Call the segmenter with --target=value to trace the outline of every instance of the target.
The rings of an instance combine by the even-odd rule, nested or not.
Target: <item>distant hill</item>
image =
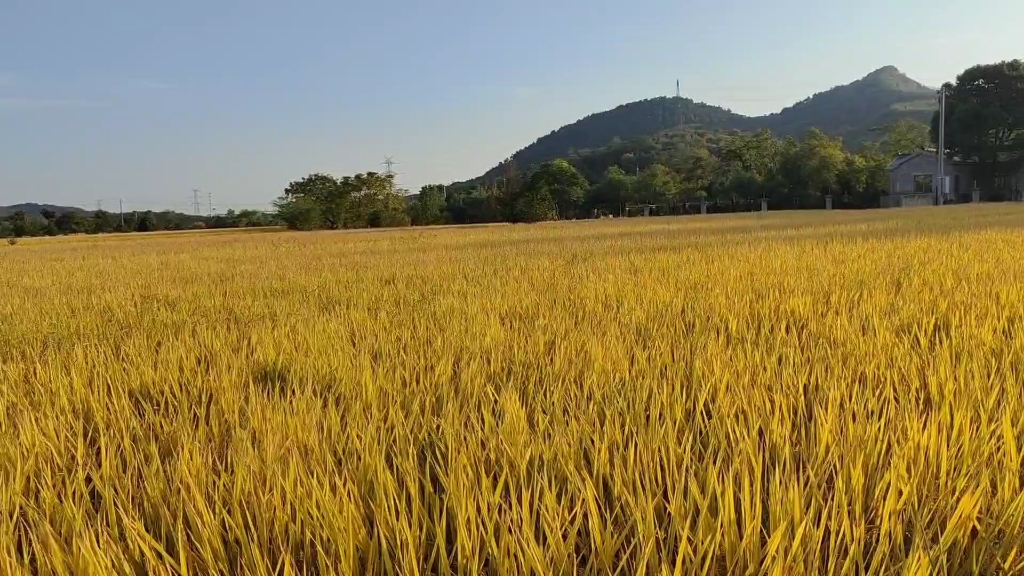
[[[0,218],[6,217],[19,211],[23,211],[30,216],[40,216],[43,210],[50,210],[58,214],[69,212],[79,213],[83,215],[92,213],[92,212],[79,207],[60,206],[47,204],[24,203],[7,206],[0,206]]]
[[[670,133],[697,131],[703,134],[768,129],[777,135],[798,137],[812,127],[820,129],[830,135],[842,137],[849,147],[856,147],[866,141],[876,140],[882,137],[878,129],[905,117],[928,123],[937,106],[936,91],[913,80],[892,66],[885,66],[856,81],[815,95],[773,114],[757,117],[748,117],[717,106],[677,97],[661,97],[621,105],[611,110],[593,114],[552,132],[514,154],[511,158],[522,169],[557,158],[591,154],[607,147],[620,147],[620,142],[643,137],[653,137]],[[474,180],[492,180],[500,175],[507,160]]]
[[[755,118],[754,123],[758,129],[766,128],[777,134],[787,136],[798,136],[812,128],[817,128],[830,135],[842,137],[848,146],[856,146],[865,141],[877,139],[877,129],[903,118],[910,118],[923,122],[930,122],[933,111],[937,108],[936,89],[927,87],[906,76],[893,66],[887,66],[873,72],[860,80],[815,95],[775,114]]]
[[[653,135],[665,130],[682,127],[724,130],[749,128],[751,119],[722,108],[684,98],[659,97],[621,105],[611,110],[590,115],[583,119],[554,131],[514,154],[513,158],[521,168],[561,157],[569,156],[608,145],[616,139],[625,141],[636,137]],[[485,173],[484,178],[489,179],[501,175],[501,165]]]

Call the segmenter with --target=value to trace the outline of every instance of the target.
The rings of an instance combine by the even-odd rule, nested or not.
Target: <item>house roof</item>
[[[926,150],[918,153],[898,155],[888,166],[887,170],[891,172],[898,169],[903,165],[917,158],[924,156],[934,158],[938,155],[935,150]],[[949,165],[962,165],[967,166],[975,164],[975,162],[965,161],[958,157],[949,159]]]
[[[924,152],[918,152],[918,153],[899,155],[891,162],[887,168],[888,171],[894,171],[904,164],[916,158],[926,154],[930,156],[934,154]]]

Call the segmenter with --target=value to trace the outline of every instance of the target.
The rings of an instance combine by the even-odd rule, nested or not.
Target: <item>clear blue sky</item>
[[[1,0],[0,5],[0,205],[28,201],[93,207],[100,198],[108,208],[124,197],[127,209],[172,208],[188,211],[192,188],[212,192],[217,209],[266,206],[289,181],[318,170],[340,174],[379,169],[385,154],[395,156],[404,187],[472,178],[538,137],[590,113],[633,100],[674,93],[676,79],[681,79],[684,95],[750,114],[770,113],[818,91],[851,81],[891,63],[917,80],[936,87],[970,65],[1024,56],[1024,4],[1018,0],[859,0],[653,0],[633,2],[590,0],[493,2],[470,0],[355,2],[348,0],[181,0],[170,2],[139,0]]]

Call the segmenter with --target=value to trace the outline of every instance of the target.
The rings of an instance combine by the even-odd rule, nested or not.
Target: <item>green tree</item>
[[[140,216],[135,224],[134,230],[137,232],[149,232],[157,230],[155,219],[151,211],[147,211]]]
[[[430,225],[443,224],[445,220],[446,199],[444,185],[424,185],[410,209],[412,224],[417,225]]]
[[[558,211],[557,204],[547,188],[526,186],[517,199],[513,213],[513,222],[524,222],[528,223],[554,220],[558,219]]]
[[[664,165],[655,163],[644,170],[636,182],[636,200],[647,204],[664,205],[673,205],[679,194],[679,185],[676,175]]]
[[[525,186],[524,195],[534,201],[540,201],[539,206],[547,206],[548,202],[544,197],[550,197],[554,204],[556,218],[567,218],[574,217],[584,200],[589,186],[585,178],[566,160],[559,159],[542,164],[536,171],[531,174]]]
[[[899,155],[916,153],[925,150],[930,142],[929,125],[906,117],[885,128],[885,134],[880,144],[882,152],[892,157]]]
[[[344,184],[330,174],[314,173],[300,180],[291,182],[285,190],[283,198],[289,200],[297,200],[294,204],[283,202],[277,205],[279,213],[284,206],[282,217],[301,223],[300,229],[309,229],[304,227],[312,225],[318,227],[323,226],[330,229],[337,229],[345,227],[352,210],[352,186]]]
[[[93,215],[90,230],[93,233],[108,233],[114,231],[116,228],[118,223],[113,214],[102,210],[97,210]]]
[[[268,220],[265,215],[261,211],[249,209],[239,210],[236,216],[237,225],[240,227],[259,227],[269,225]]]
[[[612,165],[607,169],[601,182],[591,188],[590,195],[588,203],[594,208],[617,215],[621,215],[625,205],[633,199],[633,192],[635,184],[635,178],[627,174],[618,165]]]
[[[681,192],[689,197],[698,197],[709,198],[713,197],[712,183],[718,170],[719,159],[714,156],[706,146],[702,146],[688,157],[682,169],[680,176],[680,184]]]
[[[1012,60],[996,64],[973,66],[958,76],[955,83],[942,86],[946,96],[946,154],[979,162],[979,181],[985,189],[994,190],[998,179],[1017,172],[1024,161],[1024,60]],[[932,121],[932,141],[937,143],[939,120],[937,112]]]
[[[811,194],[829,194],[839,186],[839,178],[846,164],[846,154],[841,140],[828,137],[818,129],[811,129],[806,135],[800,146],[799,156],[801,165],[802,179],[809,185]]]
[[[11,226],[13,236],[19,238],[29,235],[30,225],[26,212],[19,210],[7,217],[7,221]]]
[[[312,197],[297,194],[282,196],[276,200],[274,204],[278,217],[288,228],[296,230],[314,230],[322,227],[323,223],[322,215],[318,204]]]
[[[344,219],[348,227],[390,227],[405,226],[410,223],[405,197],[395,188],[393,175],[369,172],[364,174],[343,177],[339,182],[345,196],[351,199],[354,208]]]
[[[86,231],[86,223],[82,216],[76,212],[72,211],[67,211],[62,213],[55,219],[54,223],[56,227],[61,234],[76,234]]]

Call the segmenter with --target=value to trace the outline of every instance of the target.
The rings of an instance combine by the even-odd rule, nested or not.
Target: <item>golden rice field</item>
[[[0,250],[0,574],[463,574],[899,574],[1024,574],[1024,207],[996,205],[848,213],[798,213],[344,233],[228,232],[27,240]]]

